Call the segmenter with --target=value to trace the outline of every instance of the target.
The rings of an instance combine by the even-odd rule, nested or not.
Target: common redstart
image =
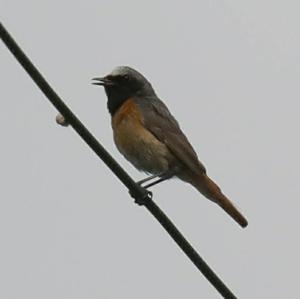
[[[98,78],[94,78],[93,84],[104,86],[105,91],[108,99],[107,104],[108,110],[111,115],[111,119],[115,144],[124,157],[134,165],[139,170],[152,174],[152,176],[139,182],[142,184],[157,177],[159,179],[155,182],[147,185],[146,188],[157,183],[175,176],[182,180],[191,184],[203,195],[220,206],[224,210],[237,222],[243,227],[246,227],[248,223],[246,219],[223,193],[214,181],[208,177],[205,167],[199,160],[195,151],[185,135],[182,131],[178,123],[169,111],[167,107],[157,96],[149,81],[140,73],[132,68],[125,66],[121,66],[114,69],[111,73],[104,77]]]

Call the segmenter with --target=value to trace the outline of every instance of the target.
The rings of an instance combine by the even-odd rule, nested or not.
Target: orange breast
[[[143,121],[141,112],[132,98],[129,98],[117,111],[112,118],[112,126],[114,134],[114,140],[117,147],[122,154],[137,168],[151,173],[162,172],[168,169],[170,154],[166,146],[161,142],[148,130],[143,125]]]
[[[112,119],[112,125],[115,130],[125,118],[130,118],[131,120],[141,124],[141,116],[137,106],[134,102],[132,98],[128,98],[117,111],[114,115]]]
[[[147,131],[142,125],[142,119],[141,114],[137,106],[134,102],[132,98],[129,98],[117,111],[112,118],[112,126],[114,133],[114,139],[117,146],[120,151],[124,154],[131,151],[132,147],[136,146],[137,140],[143,138]]]

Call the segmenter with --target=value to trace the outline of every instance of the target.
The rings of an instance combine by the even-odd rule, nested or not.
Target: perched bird
[[[175,176],[182,180],[191,184],[203,195],[220,206],[224,210],[237,222],[243,227],[246,227],[248,223],[246,219],[235,207],[227,197],[223,194],[218,186],[208,177],[204,165],[199,161],[196,153],[185,135],[180,128],[179,124],[169,111],[167,107],[157,96],[149,81],[140,73],[132,68],[125,66],[118,66],[111,73],[104,77],[98,78],[94,78],[93,84],[104,86],[105,91],[108,99],[107,104],[108,110],[111,115],[112,126],[115,143],[118,149],[125,157],[129,161],[139,170],[152,174],[151,177],[141,181],[143,183],[158,176],[158,182]],[[147,185],[149,187],[157,182]]]

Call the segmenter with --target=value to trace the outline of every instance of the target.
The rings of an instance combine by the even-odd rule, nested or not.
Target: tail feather
[[[201,178],[199,178],[195,181],[192,182],[194,186],[198,189],[198,191],[208,198],[216,203],[227,213],[243,228],[247,226],[248,222],[246,218],[242,215],[228,198],[224,195],[219,187],[206,175],[202,175]]]
[[[228,198],[227,198],[222,194],[220,195],[218,199],[218,202],[217,202],[222,209],[232,217],[235,221],[239,223],[241,227],[245,228],[248,224],[248,222],[246,218],[242,215]]]

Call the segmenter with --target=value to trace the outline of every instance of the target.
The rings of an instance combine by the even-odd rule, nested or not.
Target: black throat
[[[108,99],[107,103],[107,107],[110,114],[113,116],[115,113],[130,96],[130,94],[124,90],[118,90],[118,88],[105,87],[105,91]]]
[[[144,98],[155,96],[155,93],[151,85],[147,80],[146,82],[142,84],[121,85],[103,86],[105,87],[105,91],[108,99],[107,104],[108,109],[110,114],[113,116],[126,100],[133,97]]]

